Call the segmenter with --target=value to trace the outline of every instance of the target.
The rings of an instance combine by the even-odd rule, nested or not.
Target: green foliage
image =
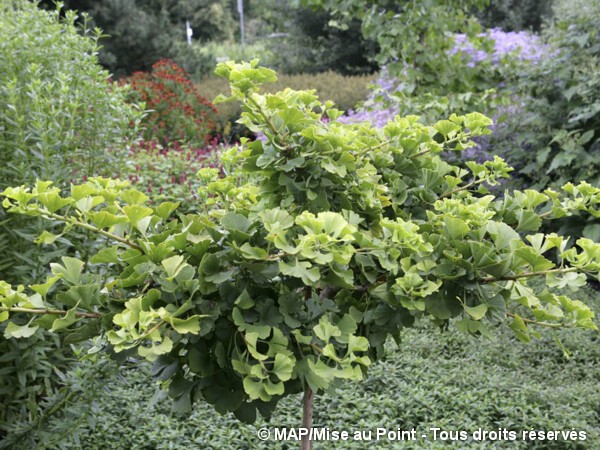
[[[596,187],[600,186],[600,102],[600,39],[596,31],[600,15],[600,3],[596,0],[588,2],[557,1],[555,7],[555,22],[544,31],[544,36],[550,45],[548,53],[552,55],[523,73],[519,87],[521,100],[509,115],[501,133],[491,141],[490,145],[507,156],[519,169],[519,177],[522,183],[536,187],[559,186],[570,180],[585,180]],[[600,225],[598,220],[579,219],[564,223],[564,231],[577,235],[582,235],[600,240]]]
[[[260,60],[281,73],[290,74],[316,73],[333,71],[346,75],[351,75],[371,73],[377,69],[377,65],[369,57],[377,53],[376,44],[371,40],[364,40],[361,34],[361,23],[357,20],[351,21],[344,30],[329,23],[333,18],[328,12],[316,11],[287,2],[281,5],[276,10],[281,17],[278,31],[284,35],[280,37],[268,40],[266,44],[273,54],[271,61]]]
[[[126,89],[109,83],[109,74],[100,67],[97,60],[98,32],[83,28],[75,27],[76,15],[72,12],[61,13],[56,7],[50,11],[39,10],[34,3],[26,1],[0,0],[0,29],[3,33],[0,48],[0,187],[30,182],[37,178],[52,179],[61,187],[71,178],[75,168],[91,174],[100,170],[109,170],[115,161],[106,157],[106,147],[120,145],[129,134],[128,127],[139,119],[138,111],[124,102]],[[52,395],[60,380],[56,373],[66,368],[74,359],[69,345],[60,345],[59,339],[39,330],[27,342],[0,338],[0,422],[6,424],[21,420],[37,420],[43,413],[42,398]],[[36,219],[6,216],[5,211],[0,211],[0,245],[2,252],[0,271],[2,279],[27,283],[45,276],[49,262],[66,252],[65,248],[78,241],[80,254],[93,245],[93,237],[86,246],[86,237],[78,233],[49,245],[42,252],[35,248],[33,241],[44,229]],[[15,337],[31,334],[35,327],[23,327],[0,325],[0,333]],[[52,226],[46,225],[45,229],[51,232]]]
[[[443,327],[453,323],[457,330],[487,337],[496,324],[507,323],[522,342],[538,336],[535,327],[596,329],[590,307],[555,290],[559,287],[579,288],[585,275],[597,277],[600,271],[600,244],[581,238],[569,250],[567,237],[538,233],[541,222],[580,211],[599,216],[600,190],[587,184],[565,185],[562,192],[525,190],[496,199],[485,188],[508,176],[510,169],[500,158],[482,164],[468,163],[468,170],[449,165],[438,157],[443,150],[459,151],[472,145],[472,138],[489,133],[490,120],[478,113],[450,117],[431,126],[420,124],[416,116],[398,118],[379,130],[365,124],[347,125],[335,121],[341,113],[331,102],[320,104],[313,92],[288,90],[272,95],[258,94],[261,84],[277,79],[274,72],[253,63],[223,63],[216,71],[231,82],[231,97],[219,100],[243,102],[242,122],[252,131],[265,133],[266,141],[244,142],[221,157],[232,170],[223,178],[213,169],[202,169],[199,174],[206,186],[199,191],[207,212],[173,219],[177,204],[166,202],[150,208],[147,196],[121,181],[97,177],[73,188],[67,197],[48,182],[4,190],[3,206],[12,212],[41,217],[64,224],[62,231],[40,235],[40,241],[49,241],[77,227],[108,239],[107,245],[88,260],[64,256],[52,265],[46,281],[26,289],[0,282],[0,317],[13,323],[9,335],[26,334],[35,327],[64,331],[73,342],[102,334],[119,356],[136,354],[154,363],[153,373],[167,384],[176,411],[188,411],[193,401],[203,398],[221,412],[233,412],[238,419],[253,422],[258,414],[270,416],[280,398],[309,388],[317,392],[329,391],[345,380],[361,380],[374,360],[382,356],[387,336],[399,339],[402,330],[423,317]],[[529,278],[545,277],[546,287],[531,286]]]
[[[552,15],[552,6],[553,0],[493,0],[482,10],[476,11],[476,15],[486,28],[501,28],[506,31],[532,30],[538,32],[540,31],[545,20],[549,19]]]
[[[533,71],[530,88],[532,97],[539,99],[531,104],[545,117],[545,127],[550,129],[550,135],[540,137],[548,139],[538,153],[535,163],[526,169],[533,170],[538,182],[559,184],[568,179],[584,179],[596,186],[600,186],[600,144],[598,130],[600,126],[600,105],[597,100],[600,93],[600,38],[596,32],[596,26],[600,18],[600,1],[582,2],[575,8],[572,2],[556,2],[556,23],[545,32],[554,48],[557,56],[539,68],[539,72]]]
[[[369,90],[369,84],[375,80],[376,75],[364,75],[346,76],[333,72],[326,72],[317,74],[287,75],[279,75],[277,81],[265,87],[265,92],[275,93],[288,87],[297,90],[315,89],[317,97],[330,99],[342,110],[349,110],[354,108],[367,97]],[[240,126],[235,124],[241,113],[241,106],[235,102],[217,104],[217,130],[226,136],[231,134],[238,135],[243,135],[243,131],[234,130]],[[213,99],[218,95],[228,91],[228,82],[221,78],[211,77],[196,83],[197,90],[206,98]]]
[[[5,37],[0,48],[0,125],[0,187],[33,182],[36,178],[51,179],[61,185],[71,178],[75,168],[92,175],[100,169],[109,170],[114,161],[106,157],[105,148],[120,145],[132,133],[140,115],[135,109],[124,102],[127,89],[109,83],[109,74],[100,67],[97,60],[97,33],[83,28],[83,34],[74,24],[77,15],[68,11],[62,19],[58,9],[48,12],[40,10],[31,2],[3,0],[0,4],[0,26]],[[1,239],[13,243],[11,250],[2,254],[3,278],[12,278],[24,262],[30,267],[26,270],[35,276],[39,259],[45,255],[36,255],[24,242],[28,235],[40,233],[33,221],[15,220],[5,222],[5,215],[0,211]]]
[[[186,42],[186,19],[191,23],[194,40],[230,40],[235,25],[228,2],[219,0],[163,0],[110,0],[99,2],[91,0],[66,1],[67,8],[88,12],[95,26],[101,28],[105,35],[99,57],[102,64],[117,76],[125,76],[137,71],[149,71],[154,63],[163,58],[172,58],[182,65],[189,65],[186,70],[210,71],[212,68],[205,66],[206,59],[195,53],[188,51],[179,44]],[[182,64],[186,58],[188,64]]]
[[[205,46],[195,43],[188,45],[187,42],[177,41],[172,44],[169,54],[172,60],[179,66],[185,70],[191,80],[198,80],[210,74],[214,69],[216,64],[214,55],[205,49]]]
[[[449,34],[464,32],[474,42],[478,42],[479,46],[486,44],[476,35],[481,32],[481,28],[475,19],[467,14],[468,9],[482,8],[488,0],[471,0],[463,2],[448,2],[444,0],[438,0],[426,2],[390,2],[386,0],[367,2],[360,0],[302,0],[305,5],[323,8],[331,12],[334,17],[338,18],[340,26],[345,28],[352,19],[359,19],[362,23],[363,37],[377,41],[380,50],[375,60],[381,65],[386,64],[392,75],[402,75],[412,86],[412,90],[421,89],[426,92],[440,93],[457,92],[468,92],[472,83],[483,80],[478,75],[480,67],[468,67],[460,53],[451,53],[454,43]],[[458,71],[462,76],[455,76]]]
[[[393,95],[388,92],[372,97],[380,109],[382,101],[401,115],[419,113],[426,122],[448,117],[451,113],[464,114],[476,110],[492,115],[497,107],[507,102],[507,92],[498,86],[511,86],[518,77],[522,66],[517,58],[503,57],[500,65],[493,58],[494,41],[485,35],[474,14],[488,4],[488,0],[473,0],[465,2],[450,2],[442,0],[423,2],[390,2],[385,0],[370,2],[359,0],[344,1],[336,0],[303,0],[304,4],[327,10],[336,18],[338,26],[344,28],[353,20],[361,20],[363,37],[376,42],[379,48],[375,60],[397,79]],[[473,59],[481,51],[489,57]],[[457,42],[457,34],[463,37]],[[367,103],[365,109],[374,106]]]
[[[54,372],[59,379],[58,383],[46,392],[38,391],[35,396],[32,391],[29,398],[16,398],[13,405],[1,405],[5,407],[11,406],[13,410],[23,409],[23,403],[34,403],[28,407],[34,414],[28,417],[24,414],[16,417],[3,417],[0,421],[0,433],[2,437],[0,448],[20,449],[43,448],[65,448],[65,441],[78,443],[84,427],[93,427],[97,420],[95,416],[98,412],[96,401],[106,395],[107,383],[116,384],[117,365],[106,358],[101,358],[98,353],[85,355],[82,361],[73,360],[67,370],[60,370],[56,366],[65,367],[64,362],[57,358],[57,351],[47,355],[40,353],[48,348],[41,342],[41,336],[33,335],[37,337],[27,340],[34,344],[24,350],[23,361],[31,364],[31,360],[26,353],[37,352],[41,357],[34,365],[18,365],[11,369],[20,374],[19,378],[35,380],[41,377],[50,378],[48,372]],[[83,357],[83,349],[74,353],[79,357]],[[7,385],[2,388],[7,391],[15,387]],[[100,349],[88,347],[90,353]],[[48,335],[51,339],[57,336]]]
[[[176,141],[164,147],[155,141],[145,142],[141,141],[131,146],[124,163],[117,174],[118,178],[129,180],[135,188],[148,194],[154,204],[159,204],[164,201],[173,201],[180,202],[177,213],[187,213],[202,208],[198,201],[198,190],[202,183],[196,176],[197,172],[202,168],[211,167],[221,168],[220,158],[221,149],[214,144],[200,148],[193,148],[186,145],[181,145]]]
[[[475,339],[451,329],[440,335],[433,324],[424,323],[415,328],[404,330],[401,348],[386,343],[387,357],[371,368],[365,382],[347,382],[330,395],[326,393],[316,400],[315,424],[335,430],[373,430],[391,423],[396,427],[428,432],[429,427],[475,431],[480,428],[487,430],[549,430],[572,429],[586,431],[587,441],[496,442],[495,445],[518,449],[561,450],[578,448],[593,450],[600,437],[600,429],[597,418],[600,393],[597,388],[597,376],[600,358],[597,336],[584,331],[558,330],[556,334],[573,353],[568,360],[554,344],[552,333],[544,333],[541,339],[526,346],[516,345],[511,329],[495,329],[496,340]],[[79,441],[69,437],[63,441],[64,448],[133,448],[141,442],[158,449],[216,448],[225,449],[255,448],[259,446],[256,433],[262,427],[294,427],[300,422],[299,397],[291,396],[278,403],[277,417],[268,422],[260,419],[253,425],[238,424],[234,414],[218,415],[200,401],[189,414],[173,413],[158,383],[153,382],[150,368],[143,365],[135,370],[122,370],[125,379],[118,377],[89,381],[88,389],[111,385],[97,400],[93,423],[84,422],[78,427]],[[447,450],[448,442],[426,439],[415,443],[418,449]],[[579,292],[583,300],[600,313],[597,291],[587,288]],[[326,448],[364,449],[364,443],[329,441]],[[263,446],[276,449],[293,448],[295,443],[270,440]],[[48,424],[46,432],[51,433],[57,427],[71,422],[59,415]],[[479,449],[495,444],[488,440],[484,443],[460,442],[460,448]]]
[[[31,2],[2,0],[0,24],[4,37],[0,52],[0,104],[5,105],[0,111],[0,135],[2,176],[0,186],[33,181],[37,178],[60,180],[68,179],[72,165],[83,165],[89,173],[94,173],[101,157],[104,164],[104,149],[121,142],[129,123],[135,121],[138,117],[133,108],[124,103],[126,88],[112,85],[108,82],[109,74],[100,67],[97,60],[98,33],[88,30],[82,35],[74,24],[77,15],[70,11],[61,19],[59,10],[46,12],[38,9]]]

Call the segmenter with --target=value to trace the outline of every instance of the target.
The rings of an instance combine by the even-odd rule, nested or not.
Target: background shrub
[[[67,11],[62,18],[59,10],[45,11],[38,9],[34,3],[23,0],[0,0],[0,160],[0,188],[32,182],[37,178],[49,179],[62,187],[72,178],[74,169],[90,174],[102,169],[110,172],[118,152],[110,159],[105,150],[109,147],[120,147],[135,129],[128,127],[140,118],[135,108],[125,103],[126,88],[110,84],[108,73],[97,63],[98,33],[75,27],[76,13]],[[73,358],[72,348],[39,331],[30,343],[0,338],[0,421],[4,425],[33,423],[43,415],[42,398],[56,392],[61,383],[58,373],[69,365]],[[35,248],[32,242],[44,228],[36,221],[10,215],[0,208],[0,278],[24,283],[42,278],[50,258],[75,252],[72,244],[78,242],[78,252],[84,252],[96,242],[79,233],[69,240],[61,239],[43,249]],[[0,428],[0,442],[4,433]],[[5,328],[1,325],[0,336]]]
[[[335,22],[331,14],[324,11],[317,11],[306,8],[292,6],[289,2],[283,2],[278,11],[281,17],[280,35],[276,38],[267,40],[266,44],[273,54],[271,66],[281,73],[290,74],[317,73],[332,71],[346,75],[366,74],[376,72],[379,66],[373,61],[378,49],[377,44],[372,40],[364,39],[361,32],[361,23],[357,20],[350,21],[344,29],[334,26]]]
[[[131,98],[134,103],[144,102],[145,106],[149,109],[142,122],[145,127],[143,135],[146,140],[156,139],[163,143],[176,140],[195,145],[201,145],[205,144],[214,126],[213,115],[216,111],[211,103],[196,91],[186,72],[171,60],[160,60],[152,66],[152,72],[137,72],[124,81],[132,87]]]
[[[175,141],[162,145],[156,141],[139,141],[130,147],[124,162],[116,176],[120,179],[129,181],[137,189],[148,194],[152,201],[158,204],[163,201],[180,202],[178,213],[186,213],[201,210],[203,206],[198,200],[197,191],[201,184],[196,174],[202,167],[209,167],[220,168],[220,158],[221,150],[217,143],[215,138],[212,142],[202,147],[192,147]]]
[[[278,80],[264,87],[265,92],[275,93],[288,87],[295,90],[315,89],[318,97],[330,99],[342,110],[350,110],[366,99],[369,93],[369,85],[377,79],[377,74],[346,76],[330,71],[316,74],[278,75]],[[241,135],[248,136],[247,132],[235,123],[241,113],[241,106],[235,102],[217,104],[217,131],[224,135],[225,141],[230,141]],[[209,99],[214,99],[217,95],[228,93],[229,89],[227,81],[221,78],[209,77],[195,84],[197,91],[203,96]]]
[[[556,0],[554,8],[554,20],[548,24],[542,35],[547,44],[546,57],[522,72],[510,110],[504,116],[505,121],[489,139],[489,147],[491,151],[505,155],[509,162],[517,168],[517,175],[521,184],[538,188],[561,186],[571,180],[583,180],[600,187],[600,59],[600,37],[596,27],[600,20],[600,0],[582,1]],[[583,235],[596,241],[600,240],[600,219],[592,218],[585,220],[578,216],[563,219],[561,233],[577,236]]]
[[[0,47],[0,104],[4,105],[0,111],[0,188],[41,178],[56,180],[68,179],[73,164],[85,167],[87,171],[93,172],[100,160],[105,165],[104,149],[122,142],[129,123],[137,118],[133,108],[124,103],[125,88],[112,85],[108,82],[109,74],[98,65],[98,33],[87,31],[83,37],[74,25],[76,14],[68,11],[63,19],[59,19],[59,11],[41,11],[31,2],[0,0],[0,22],[3,38]]]

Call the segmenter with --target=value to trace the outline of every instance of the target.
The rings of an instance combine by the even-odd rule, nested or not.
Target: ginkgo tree
[[[177,202],[151,203],[145,194],[116,179],[93,178],[64,192],[45,181],[4,190],[3,206],[10,212],[46,218],[55,226],[38,237],[40,244],[49,244],[72,229],[83,228],[105,239],[106,245],[88,260],[65,256],[51,266],[48,278],[26,288],[0,282],[0,317],[6,338],[25,338],[41,328],[67,333],[65,343],[101,337],[116,356],[136,354],[154,363],[153,373],[166,383],[176,408],[184,410],[202,398],[222,413],[231,412],[240,420],[253,423],[258,413],[270,417],[280,398],[304,392],[304,427],[311,427],[313,394],[332,389],[343,380],[362,380],[371,364],[382,355],[385,341],[423,319],[481,336],[492,336],[493,327],[507,324],[523,342],[537,336],[538,327],[596,328],[593,313],[584,303],[553,291],[566,287],[576,290],[590,277],[600,276],[600,244],[583,238],[571,243],[567,237],[539,232],[542,223],[578,212],[600,216],[600,190],[584,182],[565,185],[561,191],[514,191],[497,198],[487,191],[512,170],[499,158],[482,163],[466,162],[467,169],[448,164],[439,156],[442,151],[460,151],[472,145],[472,139],[490,132],[491,120],[478,113],[449,117],[430,126],[420,123],[417,116],[397,117],[380,130],[367,123],[348,125],[336,121],[341,114],[331,102],[320,103],[313,91],[286,91],[267,95],[260,94],[260,84],[276,80],[275,72],[252,63],[221,63],[216,72],[230,80],[232,95],[218,99],[243,103],[242,123],[266,139],[245,142],[222,155],[225,174],[211,168],[201,170],[199,213],[176,216]],[[528,284],[533,277],[546,281],[540,289]]]

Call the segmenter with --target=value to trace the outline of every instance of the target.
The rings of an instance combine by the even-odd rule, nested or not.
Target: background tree
[[[363,38],[361,32],[361,22],[356,19],[350,21],[344,30],[330,24],[334,17],[328,12],[315,10],[290,2],[259,2],[252,2],[255,20],[268,24],[270,30],[277,35],[266,43],[274,56],[271,63],[281,73],[319,73],[331,70],[347,75],[352,74],[373,73],[378,67],[373,58],[377,53],[377,44],[372,40]],[[271,9],[267,14],[265,10],[267,5]]]
[[[183,65],[187,64],[191,67],[194,63],[186,60],[199,57],[182,46],[186,41],[185,22],[189,19],[195,41],[222,40],[232,40],[235,23],[227,0],[192,0],[188,1],[170,0],[165,1],[159,0],[109,0],[101,2],[89,1],[67,1],[65,7],[89,14],[92,24],[100,28],[105,36],[101,41],[102,48],[99,54],[100,62],[117,77],[128,75],[135,71],[148,71],[155,62],[162,58],[170,58]],[[213,70],[212,65],[205,62],[206,70]]]
[[[444,92],[466,92],[465,86],[472,83],[465,62],[455,53],[451,52],[454,45],[451,33],[466,33],[470,39],[476,41],[481,28],[475,18],[468,13],[472,9],[481,9],[487,4],[488,0],[471,0],[464,2],[449,2],[442,0],[426,2],[396,2],[385,0],[378,0],[366,3],[362,0],[303,0],[303,4],[316,8],[323,8],[331,13],[339,22],[339,26],[346,28],[351,20],[356,19],[361,20],[363,36],[378,43],[380,49],[375,60],[381,65],[386,65],[391,73],[402,77],[412,84],[412,89],[434,90]],[[467,82],[462,82],[455,72],[461,70]]]
[[[552,16],[552,8],[553,0],[493,0],[484,8],[480,10],[476,10],[475,14],[486,28],[501,28],[505,31],[531,30],[537,32],[541,31],[543,23]]]

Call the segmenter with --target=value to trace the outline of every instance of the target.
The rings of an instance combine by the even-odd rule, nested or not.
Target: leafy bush
[[[0,111],[0,187],[31,181],[40,178],[56,180],[69,180],[73,165],[83,167],[90,174],[95,173],[98,163],[106,164],[104,149],[121,143],[129,123],[135,121],[138,116],[134,109],[124,103],[126,88],[108,83],[109,74],[99,66],[97,57],[98,47],[98,33],[87,30],[82,37],[75,24],[76,14],[68,11],[61,20],[59,11],[41,11],[31,2],[2,0],[0,6],[3,41],[0,47],[0,104],[4,105]]]
[[[185,42],[181,41],[177,41],[172,46],[170,52],[172,60],[186,72],[191,80],[197,81],[211,74],[214,70],[216,65],[215,56],[209,51],[205,51],[204,46],[196,43],[189,45]]]
[[[561,184],[567,179],[585,179],[596,186],[600,185],[600,104],[598,100],[600,93],[600,39],[596,26],[600,18],[600,1],[581,1],[575,5],[570,1],[557,1],[556,6],[556,22],[544,32],[552,48],[553,57],[546,60],[544,64],[532,68],[522,87],[525,95],[527,113],[536,115],[543,123],[533,144],[538,151],[532,154],[525,149],[510,154],[516,161],[526,163],[524,173],[531,183],[536,185]]]
[[[539,188],[549,186],[557,187],[572,179],[585,180],[595,186],[600,186],[600,105],[600,37],[597,32],[597,25],[600,20],[600,1],[595,0],[587,2],[557,1],[555,7],[555,21],[544,30],[543,36],[547,42],[547,57],[521,74],[518,94],[504,124],[495,136],[491,136],[488,145],[493,152],[503,154],[518,168],[518,176],[522,184]],[[598,240],[600,236],[600,222],[596,219],[583,220],[580,216],[565,221],[562,232],[574,235],[582,235]]]
[[[0,449],[24,450],[34,448],[65,448],[65,440],[81,448],[79,437],[86,427],[94,427],[98,410],[96,402],[112,390],[109,386],[120,383],[115,376],[118,372],[116,363],[97,353],[92,354],[98,348],[87,346],[76,351],[72,363],[65,370],[63,361],[58,360],[55,354],[44,355],[35,365],[28,366],[18,365],[11,369],[21,373],[20,378],[39,378],[35,371],[43,371],[43,377],[48,378],[47,372],[55,372],[59,379],[58,387],[42,396],[40,391],[36,397],[32,395],[28,398],[14,399],[21,402],[20,408],[26,403],[36,402],[27,408],[35,414],[28,417],[23,414],[19,417],[0,421]],[[30,339],[34,345],[24,351],[25,353],[40,352],[47,348],[37,337]],[[1,405],[1,409],[9,407],[19,410],[12,405]],[[15,386],[2,386],[2,388],[7,390]],[[85,350],[90,351],[86,356]],[[79,357],[83,360],[76,361]]]
[[[481,90],[475,85],[471,86],[473,90],[468,92],[454,92],[441,95],[428,92],[415,92],[414,87],[403,77],[394,77],[384,68],[377,79],[369,96],[360,108],[350,111],[347,117],[340,119],[347,123],[355,123],[369,120],[374,126],[382,127],[397,114],[404,115],[419,111],[424,121],[433,121],[453,113],[464,113],[470,110],[481,110],[494,113],[498,117],[509,109],[510,100],[506,92],[514,90],[515,78],[530,64],[537,64],[547,50],[536,36],[523,32],[503,32],[494,28],[478,36],[489,40],[488,47],[485,51],[474,46],[464,33],[455,35],[455,43],[450,53],[464,57],[466,67],[485,65],[489,68],[485,71],[481,70],[480,75],[486,74],[487,81],[479,85],[490,87],[497,85],[494,89]],[[468,160],[476,151],[477,157],[481,156],[481,160],[492,159],[494,154],[504,154],[486,146],[480,146],[467,150],[463,155]],[[455,74],[459,77],[463,72]]]
[[[166,382],[176,410],[186,411],[201,398],[244,421],[254,422],[258,414],[269,417],[281,398],[304,391],[305,412],[312,408],[312,394],[328,391],[346,380],[363,380],[372,362],[383,357],[386,337],[401,338],[401,331],[424,319],[474,335],[490,336],[496,325],[507,324],[524,343],[541,336],[536,327],[596,329],[593,309],[565,295],[561,288],[576,290],[586,283],[586,275],[597,277],[600,269],[600,244],[581,238],[569,250],[564,236],[536,233],[544,222],[582,210],[596,215],[600,190],[585,183],[564,185],[562,192],[515,191],[498,200],[483,187],[509,175],[510,169],[500,158],[481,164],[469,162],[466,170],[443,162],[438,154],[445,150],[459,151],[472,145],[471,138],[489,133],[490,120],[478,113],[451,117],[427,127],[414,116],[394,119],[380,131],[367,124],[347,125],[335,121],[341,113],[330,103],[321,104],[312,92],[287,90],[270,96],[258,93],[262,83],[275,79],[275,73],[253,63],[219,65],[217,72],[231,81],[232,98],[244,104],[241,121],[254,131],[264,133],[266,141],[246,141],[223,156],[227,177],[215,169],[201,169],[200,176],[207,186],[200,191],[207,212],[172,218],[178,203],[164,202],[150,209],[147,196],[118,180],[95,178],[73,187],[67,196],[46,182],[4,190],[3,206],[14,212],[42,217],[65,224],[60,234],[43,233],[39,241],[51,241],[77,227],[109,239],[107,246],[86,260],[66,256],[51,266],[52,275],[26,291],[0,281],[0,320],[7,321],[5,337],[27,338],[39,327],[68,331],[70,340],[104,336],[118,357],[137,355],[153,362],[155,377]],[[530,284],[531,277],[544,281],[539,285]],[[313,425],[305,413],[305,427]]]
[[[220,157],[221,151],[215,138],[211,144],[200,148],[191,147],[175,141],[164,146],[155,141],[145,141],[137,142],[130,147],[124,162],[119,171],[115,176],[128,181],[137,189],[149,195],[153,202],[159,203],[167,200],[180,202],[179,213],[184,213],[202,210],[203,206],[198,200],[198,191],[202,182],[195,176],[201,168],[221,168]]]
[[[141,123],[145,126],[144,139],[148,141],[156,140],[167,145],[171,141],[179,141],[194,145],[202,146],[207,142],[214,127],[213,118],[216,111],[213,105],[195,90],[185,71],[170,60],[160,60],[152,66],[152,72],[137,72],[123,82],[131,86],[131,99],[136,103],[143,102],[149,110]]]
[[[287,87],[297,90],[315,89],[317,95],[321,98],[327,98],[334,102],[340,110],[351,110],[366,99],[369,92],[369,84],[376,80],[377,74],[346,76],[333,72],[325,72],[317,74],[287,75],[280,75],[275,83],[265,86],[265,92],[274,93]],[[216,106],[218,113],[217,119],[219,132],[226,136],[233,134],[235,136],[250,136],[247,132],[235,123],[241,113],[241,108],[239,104],[229,103],[221,103]],[[203,80],[195,85],[200,94],[210,99],[214,99],[218,95],[228,91],[227,81],[220,78],[212,77]]]
[[[340,24],[348,26],[355,19],[360,20],[363,37],[375,41],[379,47],[375,58],[380,66],[386,65],[392,75],[402,77],[409,86],[407,92],[416,94],[429,92],[435,95],[446,95],[452,92],[463,93],[473,91],[473,85],[479,91],[484,89],[479,83],[488,84],[486,78],[479,75],[491,67],[488,63],[470,67],[462,55],[450,52],[454,46],[452,35],[456,33],[466,33],[472,42],[485,48],[486,40],[476,36],[482,30],[476,19],[468,14],[469,9],[481,8],[486,4],[486,0],[467,0],[459,2],[449,2],[445,0],[431,0],[424,4],[420,2],[391,2],[387,0],[372,0],[368,2],[361,0],[302,0],[302,3],[329,11]]]
[[[130,133],[128,124],[137,122],[139,115],[135,109],[125,103],[126,88],[109,83],[109,74],[98,65],[98,32],[75,26],[76,16],[75,12],[43,11],[37,8],[35,3],[23,0],[0,0],[0,28],[2,35],[0,46],[0,187],[32,182],[37,178],[52,179],[61,188],[71,179],[74,168],[92,175],[115,166],[105,153],[107,147],[119,147]],[[57,373],[69,365],[73,358],[71,348],[46,332],[38,331],[30,344],[0,339],[0,421],[5,425],[36,420],[45,413],[40,400],[53,393],[60,381]],[[77,241],[81,254],[90,246],[80,234],[71,235],[71,241],[59,240],[42,251],[32,244],[43,228],[38,221],[17,217],[7,217],[4,210],[0,210],[0,246],[2,250],[0,269],[2,278],[27,282],[46,275],[49,260],[69,251],[65,249]],[[2,323],[0,331],[4,332],[5,327]]]
[[[269,61],[262,62],[284,74],[318,73],[332,71],[345,75],[369,74],[375,72],[379,66],[373,61],[373,57],[377,52],[377,46],[374,41],[364,39],[361,33],[361,23],[356,20],[352,21],[343,29],[331,25],[334,23],[332,15],[327,12],[312,10],[308,8],[293,6],[289,3],[283,3],[279,11],[285,24],[281,31],[281,36],[276,39],[269,39],[266,43],[273,56]]]
[[[505,31],[513,31],[528,30],[539,32],[542,28],[543,23],[552,16],[552,6],[553,0],[493,0],[482,10],[474,12],[484,26],[491,28],[499,27]]]

